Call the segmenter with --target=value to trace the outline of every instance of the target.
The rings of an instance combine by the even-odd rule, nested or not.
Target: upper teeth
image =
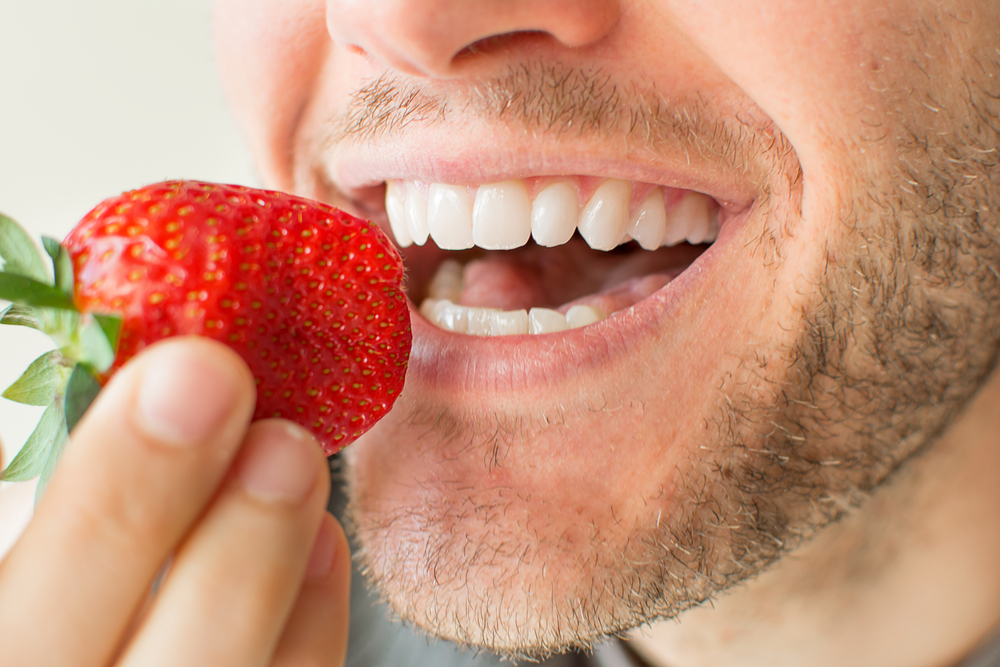
[[[610,178],[601,184],[581,211],[575,186],[567,181],[556,181],[541,189],[532,200],[523,181],[513,180],[473,187],[436,183],[430,184],[426,197],[415,182],[388,181],[386,191],[386,209],[392,230],[400,246],[423,245],[429,236],[441,249],[458,250],[476,247],[492,250],[507,250],[525,245],[531,236],[539,245],[551,247],[567,243],[576,230],[593,249],[610,250],[631,238],[648,250],[683,242],[700,243],[714,241],[718,233],[718,208],[711,197],[691,191],[668,211],[661,188],[657,187],[635,207],[631,207],[632,183]]]
[[[578,225],[578,229],[582,237],[592,248],[600,250],[610,250],[618,246],[624,238],[629,218],[629,202],[631,195],[631,184],[625,181],[610,179],[601,184],[582,212]]]

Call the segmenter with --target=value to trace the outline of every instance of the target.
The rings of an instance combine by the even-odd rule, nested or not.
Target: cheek
[[[312,96],[331,43],[326,28],[325,2],[316,0],[218,0],[215,6],[214,29],[217,59],[225,91],[236,118],[249,143],[262,178],[267,186],[286,190],[291,189],[291,157],[289,149],[298,118]]]
[[[817,223],[814,232],[819,235],[839,203],[834,200],[838,189],[893,158],[887,137],[893,134],[891,114],[878,90],[886,86],[873,78],[873,68],[898,61],[905,52],[906,38],[895,25],[915,12],[897,0],[871,4],[858,0],[837,0],[831,3],[802,3],[795,0],[771,0],[761,3],[727,2],[703,3],[686,0],[669,0],[673,14],[707,57],[774,121],[793,148],[803,170],[803,219]]]
[[[842,124],[845,113],[853,118],[868,100],[858,99],[869,95],[862,69],[866,50],[871,48],[871,32],[877,32],[884,41],[885,17],[895,11],[889,4],[879,3],[873,8],[855,0],[841,0],[824,4],[803,3],[793,0],[769,0],[763,3],[724,2],[706,3],[679,0],[671,3],[674,15],[702,51],[776,122],[786,136],[804,139],[823,133],[822,126]]]

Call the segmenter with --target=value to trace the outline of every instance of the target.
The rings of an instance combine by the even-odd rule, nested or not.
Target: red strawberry
[[[75,363],[104,379],[145,346],[168,336],[196,334],[219,340],[237,351],[249,365],[259,385],[256,417],[288,417],[312,430],[331,454],[361,435],[389,410],[402,387],[411,339],[408,310],[402,288],[403,268],[397,251],[377,227],[330,207],[282,193],[188,181],[175,181],[145,187],[105,201],[88,214],[66,239],[64,248],[45,240],[56,271],[54,287],[38,254],[11,221],[0,217],[0,253],[6,262],[0,277],[0,297],[13,301],[0,323],[28,324],[47,331],[59,345],[58,357],[34,362],[35,376],[47,375],[41,394],[27,373],[4,396],[38,405],[41,398],[56,403],[88,384],[86,376],[67,385],[67,364]],[[116,342],[114,319],[89,314],[115,315],[122,318],[116,356],[107,354]]]

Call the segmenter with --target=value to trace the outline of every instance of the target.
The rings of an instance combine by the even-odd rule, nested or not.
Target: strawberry
[[[0,323],[32,326],[48,333],[59,348],[35,361],[3,396],[28,404],[49,404],[36,432],[4,473],[4,479],[27,479],[51,469],[68,433],[105,380],[146,345],[171,336],[196,334],[223,342],[241,355],[256,378],[258,398],[255,418],[282,417],[294,420],[313,431],[329,455],[354,440],[388,412],[402,387],[411,341],[408,309],[402,288],[403,270],[398,251],[377,227],[325,205],[278,192],[190,181],[172,181],[141,188],[103,202],[87,214],[62,244],[43,239],[53,266],[54,281],[28,236],[10,220],[0,216],[0,297],[13,302],[0,316]]]

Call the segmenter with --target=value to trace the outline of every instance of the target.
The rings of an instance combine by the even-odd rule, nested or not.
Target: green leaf
[[[28,234],[15,221],[0,213],[0,257],[4,261],[3,272],[24,276],[44,283],[48,281],[48,276],[40,253]]]
[[[53,448],[59,445],[58,439],[61,431],[65,430],[65,421],[63,415],[62,401],[57,400],[52,402],[44,412],[37,426],[20,451],[0,477],[4,481],[17,482],[30,480],[41,474],[53,452]]]
[[[72,299],[74,292],[74,272],[71,258],[67,249],[56,240],[49,237],[42,237],[43,245],[47,253],[52,260],[55,280],[55,287],[63,292]]]
[[[61,386],[66,380],[68,373],[62,363],[63,357],[58,351],[52,351],[44,354],[34,361],[22,375],[1,395],[5,398],[24,404],[39,406],[45,406],[50,404]]]
[[[60,420],[61,425],[58,430],[42,469],[40,477],[35,493],[35,506],[37,506],[49,484],[58,462],[69,439],[68,433],[65,426],[65,420]]]
[[[77,364],[73,370],[66,388],[65,403],[65,420],[67,431],[70,433],[96,398],[102,388],[92,369],[85,364]]]
[[[0,298],[23,305],[75,310],[72,299],[59,289],[30,278],[12,273],[0,272]]]
[[[31,307],[24,306],[12,303],[0,312],[0,324],[23,326],[41,330],[41,324],[34,311]]]
[[[118,346],[120,338],[120,333],[122,325],[122,317],[115,315],[108,315],[94,314],[93,316],[102,329],[114,355],[117,355]],[[107,369],[100,369],[102,372]]]
[[[88,317],[79,332],[79,340],[78,353],[74,358],[90,365],[98,372],[103,372],[109,369],[114,362],[116,350],[116,345],[110,339],[101,322],[95,318]]]

